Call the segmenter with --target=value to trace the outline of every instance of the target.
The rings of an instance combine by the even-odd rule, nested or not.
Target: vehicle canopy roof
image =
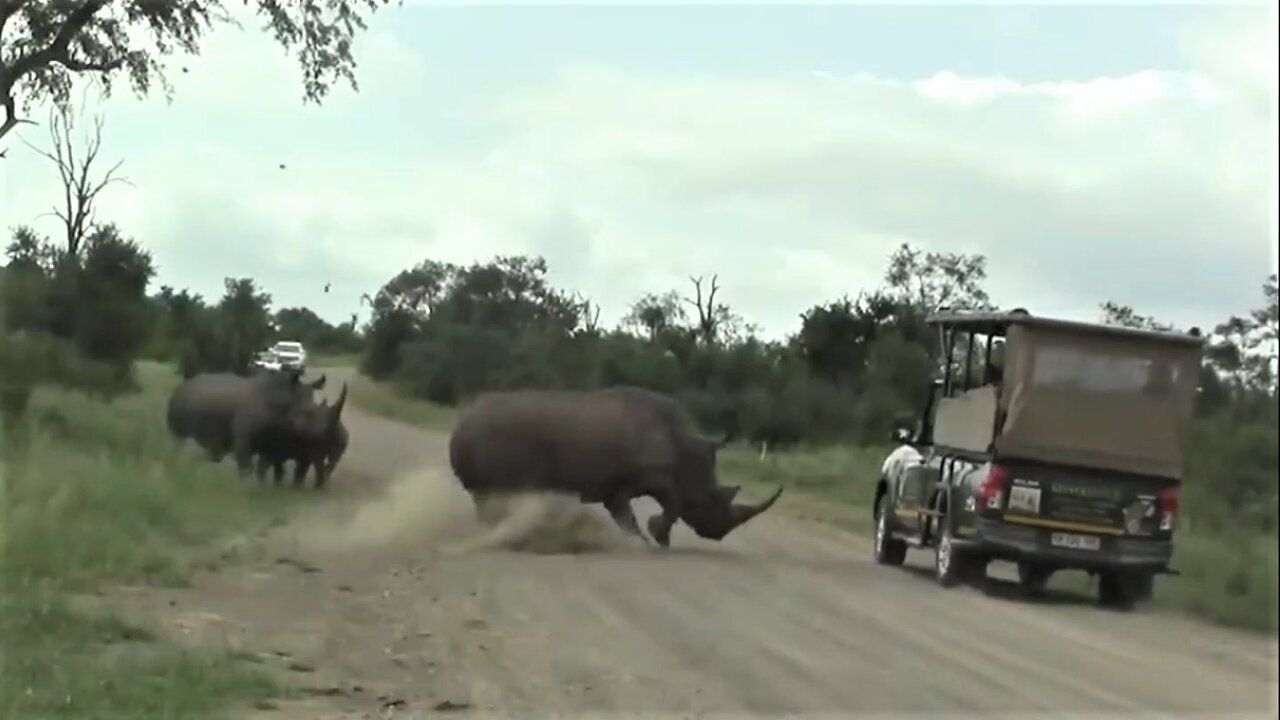
[[[1197,328],[1193,328],[1187,333],[1147,329],[1035,316],[1022,309],[1006,311],[970,311],[942,309],[926,318],[927,324],[966,333],[972,332],[1006,337],[1011,326],[1016,326],[1055,329],[1063,333],[1125,337],[1134,339],[1181,344],[1201,348],[1205,341]]]
[[[1031,316],[1025,312],[945,312],[929,316],[928,322],[948,330],[1005,336],[1000,387],[983,386],[940,402],[951,406],[944,411],[940,406],[935,435],[959,437],[1003,456],[1175,478],[1182,476],[1184,446],[1194,410],[1204,339],[1195,334],[1146,330]],[[942,426],[975,423],[993,430],[984,436],[965,429]]]

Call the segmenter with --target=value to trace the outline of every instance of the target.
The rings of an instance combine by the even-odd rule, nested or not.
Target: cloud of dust
[[[436,550],[452,556],[488,550],[503,550],[549,554],[620,551],[643,546],[638,541],[624,535],[602,509],[584,505],[574,497],[547,493],[513,493],[496,500],[496,523],[486,527],[477,521],[474,502],[451,474],[434,466],[405,473],[391,480],[383,494],[370,499],[344,518],[334,518],[314,523],[300,534],[299,541],[315,549],[348,552],[411,547],[418,551]]]
[[[584,505],[575,497],[545,493],[521,493],[506,497],[503,518],[485,534],[464,549],[502,548],[507,550],[545,554],[628,551],[640,547],[637,540],[625,536],[609,517],[598,509]]]

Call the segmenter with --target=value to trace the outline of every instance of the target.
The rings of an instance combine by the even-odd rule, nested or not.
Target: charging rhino
[[[602,503],[622,530],[649,542],[640,530],[629,502],[636,497],[651,496],[663,510],[648,519],[647,526],[656,543],[669,548],[671,528],[681,519],[701,537],[717,540],[771,507],[784,490],[781,486],[767,500],[755,505],[733,503],[740,487],[718,485],[716,469],[717,452],[724,442],[701,437],[688,413],[669,396],[633,387],[618,387],[592,391],[528,391],[494,392],[481,395],[463,411],[452,434],[449,449],[452,472],[471,495],[483,520],[487,501],[499,494],[523,490],[545,490],[576,495],[584,504]]]
[[[322,423],[314,419],[317,407],[313,394],[325,384],[325,375],[310,383],[303,382],[298,372],[264,371],[246,377],[230,373],[201,373],[185,380],[176,387],[170,396],[167,409],[167,427],[176,438],[194,440],[204,449],[212,461],[219,462],[229,453],[233,453],[239,471],[245,475],[251,470],[252,456],[273,451],[282,438],[291,437],[290,433],[317,434]]]

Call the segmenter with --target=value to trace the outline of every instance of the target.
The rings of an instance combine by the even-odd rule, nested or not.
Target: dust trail
[[[310,549],[333,552],[354,552],[401,548],[430,548],[446,537],[464,532],[474,521],[474,511],[470,498],[451,477],[433,468],[420,468],[393,478],[383,492],[370,498],[341,516],[315,517],[299,530],[298,541]]]
[[[489,549],[497,549],[544,554],[624,551],[642,549],[638,541],[625,536],[606,515],[582,504],[574,497],[544,493],[521,493],[507,496],[502,502],[503,516],[499,522],[483,534],[446,549],[448,554],[461,554]]]
[[[495,503],[499,520],[489,528],[478,523],[472,498],[449,473],[432,466],[401,474],[388,484],[384,493],[365,502],[343,517],[316,518],[299,529],[297,539],[301,544],[315,550],[346,553],[401,549],[425,554],[434,550],[450,555],[497,549],[538,553],[580,553],[644,548],[640,541],[625,536],[602,510],[582,505],[576,498],[546,493],[521,493],[507,495]]]

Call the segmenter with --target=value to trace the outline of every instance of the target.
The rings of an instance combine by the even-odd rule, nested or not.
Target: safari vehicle
[[[945,587],[983,579],[992,559],[1017,563],[1020,584],[1035,594],[1058,570],[1083,570],[1097,577],[1101,605],[1124,608],[1150,595],[1155,574],[1177,574],[1169,565],[1183,469],[1185,440],[1191,420],[1204,341],[1196,329],[1185,335],[1036,317],[1021,309],[1008,312],[939,312],[926,320],[939,333],[943,357],[941,379],[934,381],[916,429],[896,428],[893,440],[901,445],[886,459],[873,502],[876,523],[874,557],[880,565],[901,566],[909,548],[933,548],[936,581]]]

